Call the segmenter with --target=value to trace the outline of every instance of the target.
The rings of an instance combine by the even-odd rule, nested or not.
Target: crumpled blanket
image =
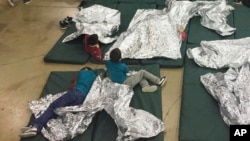
[[[218,72],[220,73],[208,73],[204,75],[202,75],[200,79],[202,83],[205,87],[206,89],[213,97],[218,103],[220,110],[221,115],[224,121],[228,126],[231,125],[242,125],[240,124],[246,125],[250,124],[250,64],[248,63],[247,63],[237,68],[230,68],[224,73]]]
[[[194,59],[195,62],[199,65],[203,67],[205,67],[217,69],[231,67],[238,67],[249,61],[250,57],[250,36],[245,38],[238,39],[224,40],[206,41],[202,41],[200,47],[198,47],[187,49],[187,54],[188,58]]]
[[[49,140],[53,141],[64,140],[68,140],[73,138],[78,135],[83,133],[87,128],[92,121],[92,119],[97,112],[105,109],[110,116],[114,119],[117,125],[118,129],[118,134],[117,141],[133,141],[139,138],[147,138],[155,136],[161,132],[165,130],[165,126],[163,122],[159,119],[153,115],[143,110],[133,108],[129,106],[131,100],[134,94],[132,89],[125,85],[114,83],[108,78],[102,79],[99,75],[93,84],[93,85],[83,104],[82,105],[65,107],[59,108],[54,111],[60,116],[56,119],[52,119],[47,123],[47,127],[42,129],[42,134]],[[62,92],[55,95],[47,95],[47,96],[35,101],[31,101],[29,104],[30,108],[37,118],[49,105],[52,102],[57,98],[66,92]]]
[[[72,40],[76,38],[82,34],[97,34],[99,38],[99,41],[105,44],[111,43],[112,42],[116,40],[117,38],[116,36],[112,37],[119,29],[120,23],[120,12],[117,10],[102,6],[103,5],[94,4],[96,5],[91,6],[87,8],[82,8],[79,12],[74,18],[73,16],[73,22],[74,20],[77,30],[77,31],[69,35],[63,39],[63,42],[67,42]]]
[[[227,36],[231,35],[235,32],[236,28],[234,28],[227,24],[227,18],[226,18],[234,8],[230,5],[227,5],[226,1],[224,0],[218,0],[216,1],[207,1],[199,2],[201,1],[196,1],[200,7],[200,8],[198,11],[198,13],[201,17],[201,25],[203,25],[203,26],[216,31],[219,35],[223,36]]]
[[[196,1],[192,2],[188,1],[177,1],[173,0],[168,2],[168,7],[162,10],[150,9],[138,9],[130,23],[127,30],[121,34],[117,40],[105,55],[103,60],[109,60],[109,52],[115,48],[119,48],[122,53],[122,58],[139,59],[144,59],[156,57],[163,57],[173,59],[177,59],[182,58],[180,50],[182,42],[181,40],[181,36],[178,30],[181,27],[185,28],[190,18],[199,14],[202,18],[201,23],[206,27],[215,30],[222,35],[230,35],[234,33],[235,29],[229,26],[226,18],[229,14],[233,7],[226,4],[225,0],[219,1]]]

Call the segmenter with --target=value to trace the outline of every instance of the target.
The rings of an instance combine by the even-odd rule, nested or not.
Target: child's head
[[[98,39],[98,35],[97,34],[93,34],[89,36],[88,40],[88,44],[93,46],[94,45],[98,44],[99,43]]]
[[[110,53],[110,60],[113,62],[118,62],[121,58],[121,52],[119,48],[117,48],[113,49]]]
[[[80,70],[92,70],[92,68],[88,67],[84,67]]]

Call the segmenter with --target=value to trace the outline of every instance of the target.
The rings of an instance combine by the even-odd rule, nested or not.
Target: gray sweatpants
[[[139,83],[142,88],[146,86],[149,86],[149,84],[147,80],[148,80],[156,84],[159,84],[160,80],[160,78],[150,73],[145,70],[141,70],[139,71],[133,75],[127,78],[123,83],[124,84],[128,85],[132,88],[133,88]]]

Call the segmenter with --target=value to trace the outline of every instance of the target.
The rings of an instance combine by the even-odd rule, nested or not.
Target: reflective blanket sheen
[[[247,38],[236,39],[226,40],[206,41],[202,41],[200,47],[193,48],[191,49],[187,49],[187,56],[190,58],[194,59],[195,62],[199,65],[205,67],[217,69],[221,68],[232,67],[238,67],[249,61],[250,53],[250,37],[245,37]]]
[[[248,63],[249,64],[245,64],[238,68],[229,68],[227,72],[223,73],[219,72],[220,73],[209,73],[201,76],[201,81],[202,83],[205,87],[208,92],[213,96],[218,103],[220,107],[220,112],[226,124],[229,125],[250,124],[250,64]]]
[[[226,4],[224,0],[220,1],[196,1],[192,2],[188,1],[168,1],[168,7],[162,10],[150,9],[138,9],[129,25],[128,29],[120,35],[117,40],[105,55],[104,60],[108,60],[110,51],[115,48],[120,48],[122,54],[122,58],[140,59],[144,59],[156,57],[163,57],[167,58],[176,59],[182,58],[180,50],[182,41],[181,40],[181,36],[178,30],[181,27],[185,28],[189,20],[194,16],[198,15],[202,16],[201,24],[206,27],[215,30],[222,35],[230,35],[234,33],[235,29],[229,26],[226,18],[229,14],[233,7]]]
[[[75,23],[77,31],[71,34],[64,38],[63,42],[66,42],[72,40],[76,38],[82,34],[97,34],[99,38],[99,41],[105,44],[107,44],[113,42],[118,37],[110,37],[112,36],[119,30],[120,22],[120,12],[117,10],[102,6],[103,5],[94,4],[96,5],[91,6],[87,8],[82,8],[78,14],[72,19]]]
[[[133,108],[129,106],[131,100],[133,96],[133,90],[128,87],[127,85],[123,85],[111,82],[109,78],[102,79],[99,75],[93,84],[93,85],[83,104],[78,106],[73,106],[58,108],[55,112],[60,116],[55,119],[51,119],[47,124],[47,128],[42,128],[42,134],[48,139],[52,141],[57,140],[68,140],[73,138],[78,135],[83,133],[87,128],[92,121],[92,119],[97,112],[105,109],[109,115],[113,118],[118,128],[118,134],[117,141],[132,141],[139,138],[146,138],[155,136],[161,132],[165,130],[165,126],[163,122],[159,119],[153,115],[143,110]],[[29,104],[30,108],[36,117],[39,117],[49,105],[52,102],[57,98],[66,93],[65,92],[54,95],[47,95],[47,96],[35,101],[31,101]]]

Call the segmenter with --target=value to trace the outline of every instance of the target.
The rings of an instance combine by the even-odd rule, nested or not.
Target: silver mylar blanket
[[[250,56],[250,36],[245,38],[238,39],[224,40],[206,41],[202,41],[200,47],[193,48],[187,49],[187,56],[190,58],[194,59],[195,62],[199,65],[205,67],[213,68],[216,69],[230,67],[238,67],[247,62],[249,62]]]
[[[188,1],[173,1],[168,1],[168,7],[162,10],[150,9],[138,9],[130,23],[127,30],[121,34],[117,40],[105,55],[104,60],[108,60],[110,51],[115,48],[119,48],[122,53],[122,58],[126,58],[143,59],[157,57],[164,57],[174,59],[182,58],[180,50],[182,41],[181,40],[181,36],[178,30],[181,25],[184,29],[185,28],[190,18],[199,14],[202,17],[201,24],[206,27],[215,30],[222,35],[231,35],[236,29],[231,27],[227,24],[227,16],[233,8],[233,7],[226,4],[225,0],[219,1],[196,1],[192,2]]]
[[[42,128],[42,133],[45,137],[51,141],[67,140],[71,139],[85,131],[92,121],[92,119],[97,112],[105,109],[109,115],[113,118],[118,128],[118,134],[117,141],[133,141],[139,138],[147,138],[155,136],[161,132],[165,130],[165,126],[163,122],[152,114],[142,110],[129,107],[129,105],[134,93],[127,85],[123,85],[111,82],[111,80],[107,78],[103,79],[103,80],[98,76],[93,85],[83,104],[78,106],[72,106],[59,108],[55,111],[59,116],[58,118],[49,120],[47,124],[47,128]],[[65,93],[65,92],[54,95],[48,95],[45,97],[35,101],[31,101],[29,104],[30,108],[36,117],[39,117],[49,105],[53,101]]]
[[[220,112],[222,117],[224,121],[227,125],[239,125],[243,124],[246,125],[250,124],[250,64],[245,64],[238,68],[229,68],[227,72],[223,73],[219,72],[220,73],[209,73],[201,76],[201,81],[203,85],[204,85],[206,89],[215,99],[218,103],[220,108]]]
[[[103,5],[94,4],[96,5],[91,6],[87,8],[82,8],[78,14],[72,19],[75,23],[77,30],[77,31],[71,34],[64,38],[63,42],[66,42],[72,40],[76,38],[82,34],[97,34],[99,38],[99,41],[105,44],[107,44],[113,42],[118,37],[110,37],[119,30],[120,22],[120,12],[117,10],[102,6]]]

